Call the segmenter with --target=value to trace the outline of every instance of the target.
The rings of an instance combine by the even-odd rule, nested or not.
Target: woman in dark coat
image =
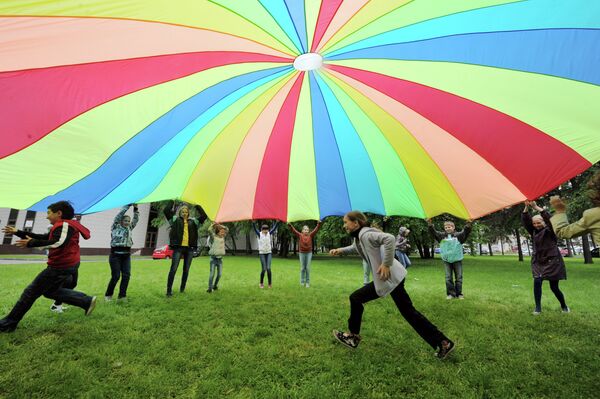
[[[564,262],[557,245],[557,238],[550,222],[550,216],[548,212],[539,206],[533,201],[525,201],[525,207],[521,216],[522,222],[525,228],[532,236],[533,246],[533,255],[531,260],[533,279],[534,277],[534,292],[535,306],[534,315],[539,315],[541,312],[542,280],[548,280],[550,284],[551,289],[560,303],[562,311],[568,313],[570,310],[565,301],[563,293],[559,290],[559,280],[566,280],[566,271]],[[531,216],[529,212],[529,207],[539,211],[540,215]]]

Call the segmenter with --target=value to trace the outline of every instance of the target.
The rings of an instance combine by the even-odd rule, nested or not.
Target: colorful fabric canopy
[[[462,0],[444,1],[422,0],[259,0],[125,0],[49,1],[3,0],[0,5],[0,206],[44,210],[49,203],[63,198],[72,201],[79,213],[96,212],[129,203],[177,198],[201,205],[212,219],[222,221],[263,218],[287,220],[316,219],[357,209],[380,214],[429,217],[446,212],[465,218],[475,218],[514,203],[542,195],[600,160],[600,2],[585,0]]]

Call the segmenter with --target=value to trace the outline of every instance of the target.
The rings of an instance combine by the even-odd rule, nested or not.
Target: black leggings
[[[534,292],[535,306],[537,311],[541,311],[541,306],[542,288],[543,278],[534,278]],[[562,309],[567,307],[564,297],[563,293],[559,290],[559,280],[549,280],[550,287],[552,291],[560,303]]]

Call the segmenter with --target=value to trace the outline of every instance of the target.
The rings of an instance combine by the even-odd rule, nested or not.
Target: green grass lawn
[[[406,324],[389,297],[365,305],[361,346],[354,352],[333,341],[332,328],[345,328],[349,312],[348,295],[362,284],[362,269],[359,259],[316,258],[312,263],[311,288],[300,288],[298,260],[273,258],[274,288],[258,289],[259,265],[258,257],[225,257],[223,278],[218,292],[207,294],[208,257],[194,259],[186,293],[168,299],[164,297],[169,261],[134,260],[128,304],[99,302],[93,315],[85,318],[82,311],[72,307],[60,316],[49,311],[50,300],[41,297],[13,334],[0,334],[0,397],[53,398],[81,397],[92,398],[150,397],[385,398],[413,397],[424,398],[597,398],[600,394],[600,265],[585,265],[579,260],[568,260],[568,280],[560,284],[573,313],[565,315],[545,282],[542,315],[533,317],[532,279],[528,262],[518,263],[514,257],[466,257],[464,264],[464,300],[446,301],[442,261],[414,261],[405,285],[416,307],[459,345],[447,361],[437,361],[431,348]],[[43,265],[0,265],[0,310],[4,315]],[[79,290],[102,297],[110,273],[107,262],[81,263]]]

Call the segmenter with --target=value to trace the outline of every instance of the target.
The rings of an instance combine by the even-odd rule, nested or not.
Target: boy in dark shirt
[[[84,239],[90,239],[89,230],[76,221],[71,220],[74,216],[74,209],[68,201],[60,201],[48,206],[47,218],[53,226],[47,234],[36,234],[20,231],[10,226],[6,226],[2,229],[5,233],[14,234],[21,238],[15,244],[20,247],[35,247],[48,249],[48,267],[42,271],[24,291],[10,313],[4,318],[0,320],[0,332],[11,332],[15,330],[19,322],[37,299],[42,296],[79,307],[85,310],[85,315],[90,315],[95,307],[96,297],[92,297],[80,292],[65,288],[75,276],[80,260],[79,235],[83,235]]]

